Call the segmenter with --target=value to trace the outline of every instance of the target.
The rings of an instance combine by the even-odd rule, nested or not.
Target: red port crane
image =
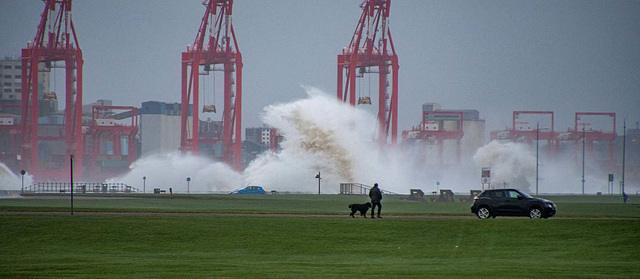
[[[555,132],[554,117],[554,111],[513,111],[512,123],[512,127],[502,131],[492,131],[490,134],[490,141],[497,140],[522,141],[531,144],[535,140],[546,140],[548,148],[547,152],[551,156],[556,156],[559,149],[559,134]],[[538,116],[541,118],[546,118],[542,124],[546,127],[541,129],[537,124],[526,121],[523,121],[523,116]]]
[[[616,128],[616,113],[610,112],[576,112],[574,122],[574,137],[576,144],[574,149],[575,157],[577,158],[579,142],[583,141],[592,157],[594,152],[594,142],[607,142],[608,147],[607,158],[608,165],[607,166],[607,172],[612,173],[615,168],[615,164],[613,156],[613,143],[617,137]],[[606,122],[611,121],[610,131],[596,130],[592,127],[586,128],[592,124],[587,122],[589,117],[598,118],[603,120]]]
[[[383,144],[388,143],[389,131],[391,135],[391,143],[396,145],[397,141],[398,85],[398,59],[393,42],[388,23],[390,0],[365,0],[360,6],[363,10],[350,43],[348,47],[343,49],[337,60],[337,99],[342,102],[348,102],[354,107],[356,103],[356,78],[365,74],[378,73],[379,88],[378,111],[377,117],[378,121],[378,143]],[[371,104],[370,99],[357,100],[362,104]],[[388,90],[390,73],[392,78],[390,95]],[[346,76],[346,82],[342,82]]]
[[[238,171],[242,169],[241,154],[242,143],[241,138],[242,78],[242,56],[239,50],[232,22],[232,14],[233,0],[208,0],[203,3],[206,9],[193,45],[189,45],[186,52],[182,52],[181,127],[181,144],[180,149],[184,152],[190,152],[194,155],[198,154],[199,143],[208,143],[223,142],[223,161],[234,167]],[[212,71],[224,71],[224,107],[222,113],[223,128],[222,139],[200,139],[198,135],[199,115],[199,95],[200,91],[199,78],[201,65],[205,75]],[[193,101],[192,120],[189,124],[189,103]],[[215,107],[205,106],[204,112],[215,112]],[[222,69],[216,69],[217,64],[222,64]],[[207,35],[207,26],[211,27]]]
[[[22,165],[24,169],[38,177],[56,173],[55,177],[69,169],[70,154],[75,154],[75,166],[83,166],[84,146],[82,138],[82,73],[83,63],[82,52],[79,46],[72,18],[72,0],[46,0],[44,10],[33,42],[29,42],[26,48],[22,49],[22,112],[21,116],[22,132]],[[46,137],[38,135],[38,100],[55,98],[55,94],[47,92],[40,93],[38,77],[39,71],[50,71],[54,61],[63,61],[65,70],[65,90],[64,129],[59,136],[52,136]],[[65,140],[65,165],[60,169],[46,169],[40,167],[38,157],[38,140]],[[82,167],[77,167],[74,176],[82,177]],[[43,70],[39,69],[39,63],[44,63]]]

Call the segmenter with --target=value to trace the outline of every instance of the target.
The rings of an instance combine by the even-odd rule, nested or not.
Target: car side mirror
[[[517,199],[519,200],[523,200],[523,196],[518,196]]]

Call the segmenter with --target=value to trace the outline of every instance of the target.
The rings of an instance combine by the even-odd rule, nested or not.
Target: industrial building
[[[6,57],[0,61],[0,117],[5,118],[17,118],[21,115],[22,85],[22,61],[18,58]],[[46,69],[43,65],[39,65],[38,76],[39,74],[38,91],[38,96],[39,116],[48,115],[58,110],[58,103],[56,99],[46,98],[42,98],[45,96],[50,96],[51,92],[50,87],[50,69]]]
[[[181,123],[181,108],[179,103],[168,103],[156,101],[142,102],[142,106],[139,111],[140,115],[140,131],[141,155],[149,155],[155,153],[163,153],[177,151],[180,146],[180,136],[179,132]]]
[[[476,150],[485,144],[484,138],[485,120],[480,118],[479,111],[471,109],[442,109],[439,103],[425,103],[422,107],[422,119],[419,125],[412,128],[412,130],[402,132],[403,145],[418,147],[428,164],[439,165],[448,165],[460,163],[463,158],[466,160],[471,159]]]
[[[156,153],[166,153],[178,151],[181,147],[182,108],[181,103],[170,103],[155,101],[142,102],[142,106],[139,111],[140,117],[140,136],[141,156],[147,156]],[[217,121],[207,117],[207,120],[198,120],[198,153],[194,154],[189,150],[181,150],[186,152],[220,161],[223,161],[223,144],[220,140],[224,137],[223,121]],[[188,122],[192,122],[193,105],[190,103],[189,108]],[[242,159],[243,165],[246,160],[243,150]],[[188,136],[191,138],[191,130]]]
[[[271,134],[272,128],[270,128],[266,126],[258,128],[246,128],[245,131],[245,140],[248,141],[259,144],[266,146],[264,147],[268,147],[270,146],[271,138]]]
[[[247,164],[256,158],[259,154],[269,150],[274,152],[280,149],[280,145],[284,137],[279,133],[277,129],[271,128],[266,125],[262,127],[245,128],[245,140],[243,143],[243,161],[247,163]]]

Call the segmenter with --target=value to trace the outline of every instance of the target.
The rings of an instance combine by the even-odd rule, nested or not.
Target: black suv
[[[554,216],[556,212],[556,205],[551,201],[532,197],[527,194],[516,189],[493,189],[484,191],[474,198],[474,203],[471,208],[471,212],[475,214],[481,219],[485,219],[490,217],[503,216],[528,216],[531,218],[546,218]]]

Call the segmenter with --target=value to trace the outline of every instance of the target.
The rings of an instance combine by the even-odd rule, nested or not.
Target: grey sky
[[[556,112],[556,130],[563,130],[573,125],[573,114],[579,111],[614,112],[618,114],[618,132],[622,127],[622,119],[626,118],[630,126],[640,119],[640,1],[412,1],[394,0],[391,6],[391,30],[400,62],[399,87],[399,128],[404,131],[419,123],[422,102],[438,102],[445,108],[478,109],[487,122],[487,130],[503,129],[510,124],[512,110],[551,110]],[[118,1],[76,0],[73,7],[74,22],[84,56],[84,100],[111,99],[118,105],[136,105],[149,100],[180,102],[180,54],[194,39],[204,11],[201,0],[181,1]],[[361,12],[359,0],[301,1],[297,0],[259,1],[235,0],[233,21],[244,62],[243,83],[243,127],[260,126],[259,114],[264,106],[306,97],[301,85],[316,86],[335,96],[336,78],[336,56],[349,42]],[[26,42],[33,39],[44,4],[36,0],[2,0],[0,4],[0,55],[18,56]]]

